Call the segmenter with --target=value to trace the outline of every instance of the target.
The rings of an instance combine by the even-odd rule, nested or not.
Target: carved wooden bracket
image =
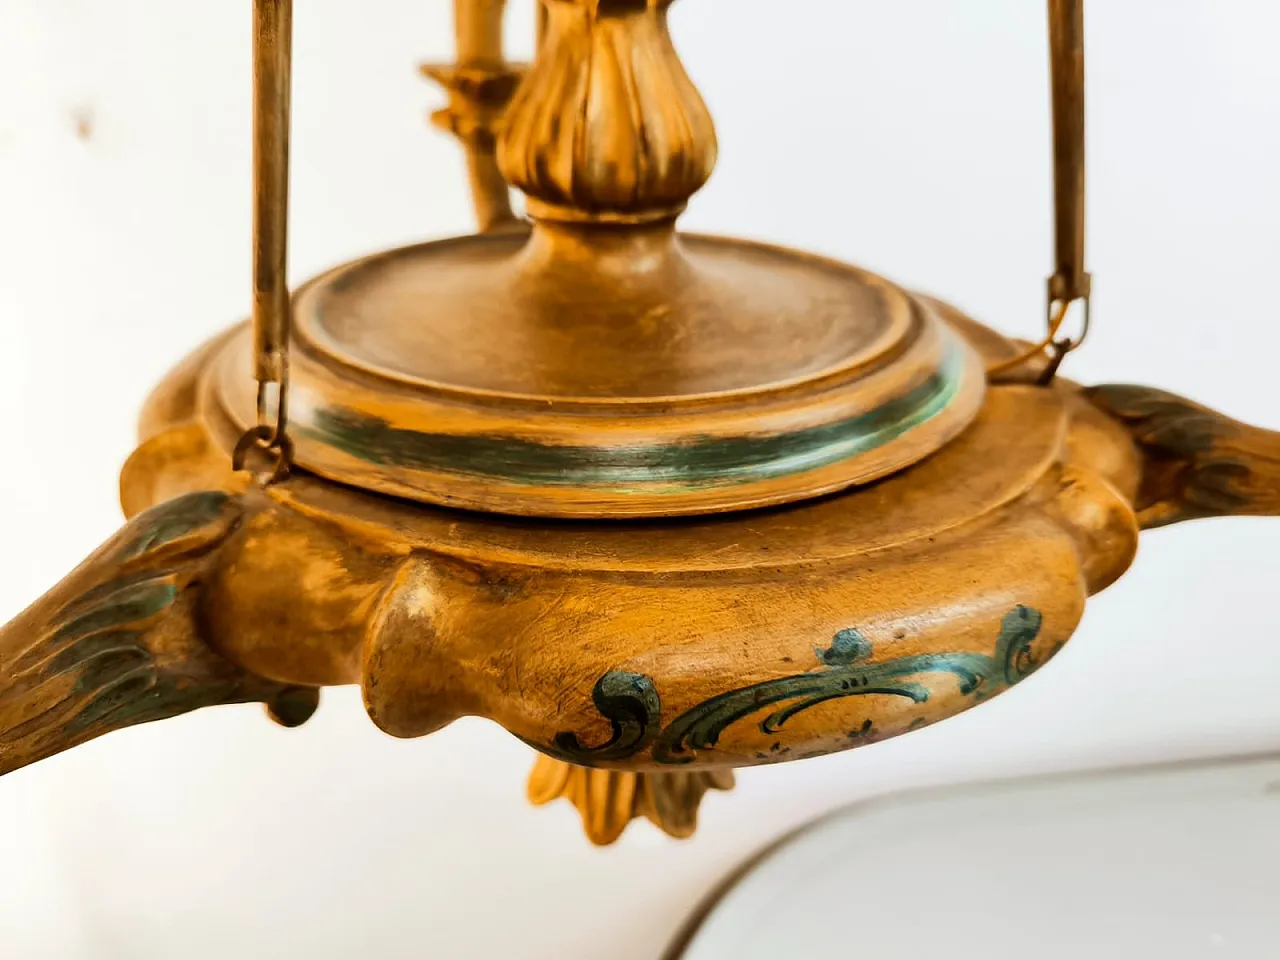
[[[1151,528],[1197,518],[1235,515],[1280,516],[1280,433],[1251,426],[1173,394],[1154,388],[1130,385],[1102,385],[1084,391],[1092,402],[1128,429],[1145,460],[1142,482],[1135,507],[1142,527]]]
[[[218,552],[244,516],[243,502],[220,492],[183,496],[138,515],[55,588],[0,630],[0,775],[112,731],[148,721],[167,718],[215,704],[262,701],[276,720],[292,727],[307,720],[318,705],[318,691],[256,678],[220,656],[207,645],[202,588],[216,565]]]

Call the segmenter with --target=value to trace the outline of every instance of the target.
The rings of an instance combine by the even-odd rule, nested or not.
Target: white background
[[[533,811],[522,799],[528,749],[489,723],[465,721],[425,741],[383,738],[364,717],[355,690],[328,691],[318,717],[297,732],[276,729],[253,707],[219,709],[114,735],[0,780],[0,954],[7,958],[607,958],[650,960],[711,884],[756,848],[820,811],[905,786],[1271,748],[1280,745],[1280,612],[1276,608],[1280,522],[1230,519],[1149,533],[1134,571],[1091,605],[1078,635],[1049,669],[980,710],[908,737],[836,757],[741,773],[737,792],[708,799],[697,839],[676,844],[641,824],[606,852],[587,845],[567,805]],[[118,525],[114,474],[131,448],[136,411],[148,390],[187,349],[244,314],[249,283],[249,3],[157,0],[0,0],[0,618],[17,613]],[[765,238],[848,259],[952,300],[997,327],[1029,336],[1039,329],[1050,254],[1047,62],[1043,3],[1032,0],[685,0],[672,11],[676,41],[718,120],[723,160],[685,219],[690,228]],[[1090,264],[1096,276],[1095,337],[1068,370],[1083,382],[1131,380],[1178,390],[1241,417],[1279,428],[1280,318],[1274,288],[1280,253],[1280,6],[1268,0],[1109,0],[1089,4]],[[414,77],[416,62],[448,57],[452,41],[446,0],[304,0],[297,8],[292,270],[296,280],[370,250],[471,229],[458,150],[422,122],[440,97]],[[518,2],[510,26],[527,51],[531,12]]]

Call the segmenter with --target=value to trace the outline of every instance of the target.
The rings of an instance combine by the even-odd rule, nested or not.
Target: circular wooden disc
[[[874,275],[831,261],[746,242],[674,235],[669,229],[539,228],[530,233],[472,236],[393,251],[338,268],[305,286],[295,297],[295,344],[291,391],[291,429],[300,465],[329,479],[414,500],[500,513],[555,517],[647,517],[719,512],[791,502],[879,479],[931,454],[969,425],[981,404],[985,379],[976,354],[927,304]],[[233,420],[247,424],[253,401],[242,336],[227,347],[220,371],[221,396]]]

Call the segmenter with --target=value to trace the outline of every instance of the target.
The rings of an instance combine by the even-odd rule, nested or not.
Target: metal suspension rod
[[[1083,0],[1049,0],[1049,14],[1052,94],[1056,254],[1054,274],[1050,282],[1050,298],[1065,303],[1087,297],[1089,293],[1089,279],[1085,269],[1085,93]]]
[[[258,442],[282,451],[287,415],[286,404],[290,315],[290,302],[287,281],[287,249],[291,86],[292,0],[254,0],[253,79],[253,169],[254,191],[253,224],[253,296],[254,374],[258,382]]]
[[[993,363],[986,371],[990,380],[1016,373],[1031,361],[1042,360],[1038,381],[1044,385],[1052,381],[1066,356],[1085,342],[1091,323],[1091,277],[1085,267],[1085,98],[1083,0],[1048,0],[1053,141],[1055,265],[1047,285],[1046,335],[1016,356]],[[1072,303],[1083,302],[1083,317],[1077,334],[1073,337],[1062,333]]]

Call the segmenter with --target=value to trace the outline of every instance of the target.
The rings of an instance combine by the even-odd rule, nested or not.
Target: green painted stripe
[[[457,436],[411,431],[343,409],[319,408],[299,416],[292,425],[296,434],[382,468],[437,471],[527,485],[606,488],[622,494],[631,491],[651,494],[665,488],[679,492],[767,480],[814,470],[881,447],[936,417],[956,398],[962,385],[966,358],[957,343],[950,341],[940,369],[910,391],[876,409],[839,422],[780,435],[696,438],[684,444],[607,448],[549,445],[511,436]]]

